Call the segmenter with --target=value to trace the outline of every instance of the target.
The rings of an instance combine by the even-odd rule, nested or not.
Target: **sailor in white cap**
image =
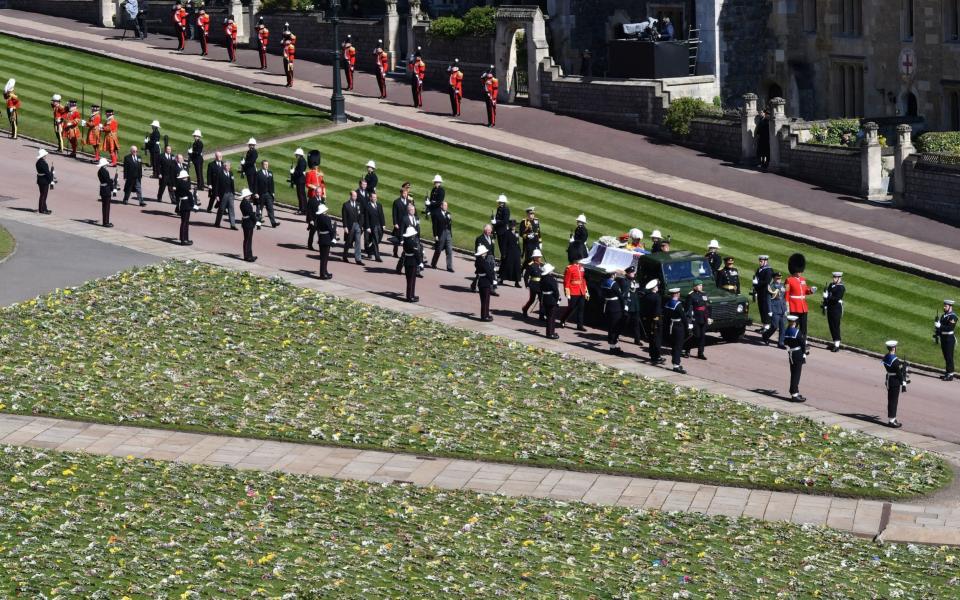
[[[681,289],[677,286],[668,290],[670,297],[664,305],[663,317],[667,326],[667,333],[671,346],[673,371],[680,373],[687,373],[681,365],[681,357],[688,330],[693,328],[693,324],[689,322],[684,305],[680,300]]]
[[[659,229],[655,229],[651,234],[651,253],[657,253],[662,251],[662,243],[663,237]]]
[[[709,242],[707,251],[704,256],[707,260],[715,277],[723,267],[723,261],[718,251],[720,247],[717,240],[713,239]]]
[[[134,145],[130,147],[130,153],[123,158],[124,194],[123,203],[128,204],[131,193],[136,193],[140,206],[145,206],[142,193],[142,182],[143,166],[138,147]]]
[[[441,234],[441,227],[442,223],[438,220],[438,213],[445,198],[445,191],[441,175],[437,174],[432,179],[433,186],[425,200],[424,209],[426,213],[430,218],[433,237],[436,242]]]
[[[826,316],[832,341],[830,348],[830,352],[839,352],[841,341],[841,321],[844,311],[843,304],[843,300],[845,292],[845,286],[842,281],[843,273],[839,271],[832,272],[832,281],[825,288],[823,295],[822,309]]]
[[[762,325],[761,332],[766,332],[770,327],[771,318],[770,303],[770,295],[768,291],[768,287],[772,279],[773,271],[769,264],[769,255],[762,254],[757,257],[759,263],[752,280],[753,293],[756,300],[761,319]]]
[[[416,294],[416,281],[419,268],[422,263],[420,251],[420,245],[416,228],[412,226],[408,226],[404,231],[402,235],[402,252],[401,261],[402,267],[405,273],[406,283],[406,294],[405,299],[409,302],[418,302],[419,298]]]
[[[304,215],[306,211],[306,206],[308,200],[306,186],[306,176],[308,165],[303,148],[297,148],[294,152],[294,159],[295,163],[290,169],[290,174],[289,183],[295,188],[298,202],[297,215]],[[312,222],[312,216],[307,215],[307,222]]]
[[[257,223],[256,212],[251,199],[253,195],[249,189],[245,188],[239,193],[240,200],[241,226],[243,234],[243,260],[247,262],[253,262],[258,259],[253,253],[252,245],[254,232]]]
[[[518,232],[521,238],[523,245],[523,263],[526,264],[531,259],[533,250],[538,249],[542,249],[541,239],[542,239],[539,219],[535,215],[535,207],[531,206],[526,209],[526,217],[520,224]]]
[[[367,183],[367,188],[369,193],[376,192],[379,181],[376,172],[377,165],[374,160],[369,160],[366,164],[366,173],[363,178]]]
[[[546,323],[546,329],[545,334],[548,339],[558,339],[559,337],[555,330],[556,320],[556,313],[558,308],[560,295],[559,285],[556,279],[554,266],[550,264],[545,264],[537,270],[540,272],[539,291],[541,299],[541,307]]]
[[[7,110],[8,121],[10,125],[11,139],[18,139],[18,121],[19,111],[22,104],[15,91],[16,80],[11,77],[5,85],[3,95]]]
[[[608,348],[611,354],[623,354],[619,344],[619,335],[623,317],[623,289],[621,284],[622,280],[617,280],[618,268],[607,268],[605,276],[600,286],[600,295],[607,333]]]
[[[336,222],[332,220],[328,213],[329,210],[326,204],[318,204],[314,220],[316,231],[318,248],[320,259],[319,278],[325,280],[332,279],[333,275],[328,271],[328,265],[331,248],[337,241],[337,227]]]
[[[255,187],[256,181],[256,173],[259,155],[256,147],[258,142],[253,138],[248,139],[248,149],[240,163],[242,176],[245,178],[249,187]]]
[[[108,168],[110,161],[105,158],[100,158],[97,164],[98,167],[97,176],[99,184],[99,195],[102,208],[102,218],[101,225],[108,228],[113,226],[110,220],[110,215],[111,199],[114,186],[114,182],[109,172]]]
[[[883,357],[882,362],[885,369],[885,384],[887,391],[887,404],[888,426],[892,428],[899,428],[903,425],[897,419],[898,402],[901,391],[906,391],[906,387],[909,382],[906,363],[899,358],[896,353],[898,344],[897,340],[890,340],[886,342],[887,354]]]
[[[505,254],[508,228],[511,219],[510,210],[508,206],[508,200],[506,195],[500,194],[497,200],[497,206],[495,214],[492,217],[490,222],[493,227],[498,247],[499,253],[502,258]],[[522,256],[521,261],[523,262]]]
[[[144,139],[144,150],[149,154],[154,178],[159,178],[161,174],[161,153],[162,149],[160,145],[161,142],[160,123],[157,119],[151,122],[151,130]]]
[[[204,145],[202,139],[202,132],[197,128],[192,134],[194,139],[192,146],[188,150],[189,162],[193,165],[197,189],[204,189],[205,185],[203,173],[204,157]],[[256,182],[248,182],[248,185],[252,185]]]
[[[799,386],[802,370],[807,352],[806,347],[806,339],[799,327],[799,316],[792,314],[787,317],[788,326],[784,334],[784,342],[787,351],[790,371],[790,383],[789,392],[793,402],[805,402],[805,398],[799,393]]]
[[[43,214],[51,214],[51,211],[47,207],[47,198],[49,190],[52,188],[56,180],[54,170],[47,162],[45,158],[48,154],[46,150],[42,148],[38,150],[36,164],[37,182],[39,190],[39,196],[38,213]]]
[[[543,256],[541,251],[538,249],[533,252],[530,262],[525,265],[523,269],[523,276],[525,284],[528,289],[528,298],[521,311],[524,317],[526,317],[530,309],[536,301],[540,300],[539,316],[542,321],[544,317],[544,309],[541,297],[541,281],[544,262]]]
[[[662,319],[663,303],[659,289],[659,282],[656,278],[647,282],[644,287],[644,293],[641,299],[641,316],[644,328],[647,334],[648,348],[651,364],[661,364],[665,362],[661,355],[661,351],[663,331],[663,323]]]
[[[943,314],[936,319],[934,323],[934,340],[939,342],[945,362],[945,371],[941,379],[945,381],[952,381],[954,378],[954,367],[955,333],[958,317],[954,309],[954,300],[949,299],[945,299],[943,303]]]
[[[576,226],[569,239],[568,251],[568,261],[581,260],[588,256],[586,245],[589,235],[586,225],[587,220],[585,214],[580,214],[576,219]]]
[[[490,313],[490,299],[493,291],[497,283],[494,258],[490,253],[490,249],[484,245],[480,245],[476,247],[475,256],[475,271],[477,275],[477,286],[481,301],[480,321],[492,321],[493,319]]]
[[[177,172],[174,190],[171,194],[171,198],[176,206],[176,211],[180,218],[180,225],[179,238],[181,245],[191,245],[194,243],[190,239],[189,230],[191,214],[195,208],[199,210],[199,206],[195,206],[195,196],[191,188],[189,173],[185,167]]]
[[[638,228],[632,228],[628,233],[628,240],[625,249],[637,252],[645,250],[643,240],[643,232]]]

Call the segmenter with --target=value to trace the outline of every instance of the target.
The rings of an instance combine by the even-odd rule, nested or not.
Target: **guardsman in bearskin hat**
[[[267,69],[267,50],[269,39],[269,31],[263,21],[261,16],[256,27],[257,33],[258,49],[261,69]]]
[[[225,40],[227,46],[229,62],[233,63],[237,61],[236,54],[236,48],[238,29],[234,19],[234,15],[230,14],[227,19],[224,26]]]
[[[791,275],[787,278],[785,290],[785,294],[790,315],[796,316],[797,324],[802,335],[806,338],[807,332],[807,321],[808,307],[806,296],[815,293],[818,288],[808,286],[803,274],[806,266],[805,256],[799,253],[795,253],[788,258],[788,269]]]
[[[18,139],[18,123],[19,111],[21,107],[21,102],[15,92],[15,79],[10,78],[5,86],[3,96],[6,103],[7,116],[10,125],[11,135],[11,139]]]
[[[76,158],[78,144],[81,137],[81,130],[82,116],[78,108],[76,100],[69,100],[67,108],[67,112],[64,117],[63,126],[63,134],[65,139],[68,140],[71,147],[71,157]]]
[[[91,111],[90,117],[82,124],[87,127],[86,144],[92,147],[95,161],[99,161],[102,132],[100,108],[99,105],[93,104],[90,109]]]
[[[312,150],[308,152],[307,161],[307,165],[308,169],[305,177],[305,186],[307,190],[307,204],[305,214],[309,233],[308,238],[308,248],[312,248],[314,236],[316,232],[315,224],[317,209],[321,204],[325,204],[325,187],[324,176],[320,168],[321,158],[321,154],[319,150]]]
[[[343,66],[347,82],[346,91],[352,91],[354,87],[354,74],[356,63],[356,49],[352,44],[352,36],[348,34],[342,45]]]
[[[115,167],[118,161],[119,141],[118,126],[118,122],[112,109],[106,109],[106,119],[102,125],[103,134],[101,144],[102,151],[108,153],[110,157],[111,165]]]
[[[67,113],[67,109],[61,104],[61,96],[58,94],[54,94],[51,99],[51,106],[55,137],[57,141],[58,151],[62,153],[65,149],[63,133],[64,119]]]
[[[376,71],[376,75],[380,93],[380,99],[387,99],[386,77],[389,70],[389,56],[382,46],[384,41],[379,38],[377,47],[374,52],[377,66]]]
[[[199,31],[199,39],[202,51],[201,56],[208,56],[208,47],[210,24],[210,16],[206,13],[204,8],[200,8],[197,20],[197,24]]]
[[[492,64],[483,77],[483,83],[484,99],[487,111],[488,127],[494,127],[496,123],[496,115],[499,86],[498,80],[495,76],[495,71]]]
[[[462,85],[463,75],[459,67],[459,60],[458,57],[448,69],[449,77],[449,92],[452,116],[461,116],[461,104],[463,93]]]

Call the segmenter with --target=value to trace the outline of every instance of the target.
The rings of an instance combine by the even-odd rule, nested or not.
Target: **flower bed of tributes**
[[[485,336],[352,301],[333,298],[274,279],[265,279],[204,264],[175,261],[118,274],[0,310],[0,410],[87,420],[375,448],[764,488],[871,497],[908,497],[936,490],[950,480],[950,470],[939,456],[873,437],[738,403],[724,397],[643,378],[499,338]]]
[[[908,545],[881,545],[826,529],[693,514],[672,514],[535,499],[365,483],[120,458],[109,458],[0,446],[0,595],[5,597],[138,599],[143,598],[655,598],[957,598],[960,569],[953,549]]]

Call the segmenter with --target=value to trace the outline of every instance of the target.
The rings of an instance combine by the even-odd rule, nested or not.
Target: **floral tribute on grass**
[[[677,387],[542,350],[351,301],[333,298],[280,281],[195,263],[171,262],[120,274],[3,309],[0,315],[0,395],[8,411],[102,421],[389,449],[766,488],[803,490],[870,497],[905,497],[935,490],[950,480],[950,470],[938,456],[872,437],[753,407],[693,389]]]
[[[494,598],[957,598],[960,569],[953,549],[906,545],[880,545],[826,529],[693,514],[648,513],[642,510],[419,488],[406,485],[383,485],[159,462],[0,446],[0,595],[46,598]]]

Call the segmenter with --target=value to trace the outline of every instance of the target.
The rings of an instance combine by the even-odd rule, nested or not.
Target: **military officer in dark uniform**
[[[620,281],[616,279],[617,269],[608,269],[605,278],[600,285],[600,296],[603,303],[603,309],[607,331],[608,348],[611,354],[622,354],[622,350],[619,345],[619,336],[621,324],[623,317],[623,293]]]
[[[131,193],[136,193],[140,206],[147,206],[143,199],[141,182],[142,178],[142,163],[136,146],[132,146],[128,155],[124,157],[123,164],[124,186],[124,192],[123,203],[128,204]]]
[[[784,334],[784,342],[787,351],[790,371],[790,383],[789,392],[793,402],[805,402],[805,398],[799,393],[799,384],[806,354],[806,340],[799,327],[797,315],[789,315],[788,320],[788,326]]]
[[[839,352],[841,341],[841,321],[843,314],[843,300],[845,292],[845,286],[842,281],[843,273],[838,271],[832,273],[833,278],[831,283],[827,285],[823,293],[823,309],[826,315],[832,342],[830,349],[831,352]]]
[[[769,264],[769,256],[764,254],[758,256],[759,265],[752,280],[753,292],[761,318],[762,326],[761,332],[765,333],[770,327],[771,318],[770,299],[768,288],[771,282],[773,275],[773,270]]]
[[[491,224],[493,227],[498,246],[499,254],[502,258],[505,255],[507,232],[510,220],[510,211],[508,207],[508,199],[504,194],[500,194],[497,201],[497,207],[495,215],[491,219]]]
[[[367,183],[368,192],[376,192],[378,183],[378,177],[376,173],[376,165],[375,161],[371,160],[366,163],[367,172],[364,176],[364,179]]]
[[[693,280],[693,288],[687,298],[687,308],[692,317],[693,331],[693,337],[690,341],[691,346],[696,343],[698,350],[696,358],[705,360],[704,347],[707,329],[710,324],[712,324],[711,309],[708,296],[703,291],[703,282],[699,279]],[[689,356],[689,346],[685,352]]]
[[[656,278],[647,282],[644,288],[645,292],[641,300],[641,314],[646,332],[651,364],[661,364],[665,362],[661,355],[661,351],[663,328],[663,304],[659,291],[659,282]]]
[[[539,288],[542,298],[541,303],[546,321],[546,337],[550,339],[558,339],[559,337],[555,330],[555,317],[559,301],[559,286],[554,275],[554,267],[548,263],[539,268],[540,274]]]
[[[405,297],[408,302],[414,303],[419,301],[419,297],[415,294],[415,289],[418,270],[421,262],[418,236],[416,228],[412,226],[408,226],[402,236],[402,266],[405,272],[406,284],[406,293]]]
[[[200,189],[205,188],[203,167],[204,163],[204,145],[202,139],[202,132],[197,128],[193,133],[194,141],[192,145],[188,151],[189,161],[193,165],[194,169],[197,188]]]
[[[166,146],[163,153],[160,157],[160,174],[158,184],[157,201],[161,203],[164,192],[166,191],[172,203],[177,203],[174,194],[174,188],[178,172],[175,167],[176,163],[171,146]]]
[[[521,222],[519,230],[520,237],[523,241],[523,263],[529,262],[532,257],[533,250],[541,248],[541,236],[540,223],[535,214],[535,207],[530,207],[526,209],[526,218]]]
[[[320,260],[319,275],[320,279],[326,280],[333,278],[328,269],[329,256],[331,248],[337,239],[337,229],[336,224],[327,213],[329,209],[326,204],[321,204],[318,202],[315,211],[315,217],[317,240]]]
[[[681,288],[669,288],[669,292],[671,296],[666,302],[663,308],[663,319],[668,325],[668,334],[672,351],[672,363],[673,371],[681,373],[687,373],[681,364],[681,358],[688,329],[692,328],[692,324],[689,323],[686,310],[680,299]]]
[[[258,223],[262,223],[262,216],[264,207],[266,207],[268,216],[272,227],[276,228],[279,224],[275,217],[274,209],[275,193],[275,185],[273,173],[269,168],[269,161],[265,160],[261,162],[261,169],[256,172],[254,198],[256,199],[257,217]]]
[[[492,256],[494,246],[493,229],[491,224],[484,225],[482,234],[475,237],[474,247],[477,248],[482,245],[487,248]],[[470,287],[470,291],[473,292],[477,291],[477,277],[475,277]],[[475,272],[475,275],[479,276],[479,272]]]
[[[568,251],[568,261],[580,260],[587,257],[588,253],[586,245],[588,238],[588,231],[586,225],[587,220],[584,214],[580,214],[577,218],[577,225],[569,240]]]
[[[475,254],[475,271],[477,274],[477,286],[481,301],[480,321],[494,321],[490,312],[490,300],[493,290],[496,285],[495,263],[488,247],[481,245],[477,247]]]
[[[740,294],[740,281],[739,272],[734,265],[734,258],[729,256],[724,259],[725,264],[724,268],[720,270],[717,276],[717,286],[733,293]]]
[[[715,277],[717,276],[723,265],[723,261],[718,251],[719,247],[718,241],[715,239],[711,239],[708,245],[708,249],[704,257],[708,262]]]
[[[255,187],[258,158],[259,154],[256,148],[258,142],[253,138],[248,139],[248,148],[240,164],[242,174],[247,181],[248,186]]]
[[[102,208],[102,227],[114,227],[110,220],[110,216],[111,200],[113,188],[113,180],[109,173],[108,167],[111,162],[105,158],[101,158],[98,163],[99,168],[97,174],[99,185],[99,195]]]
[[[290,185],[295,188],[298,201],[298,206],[297,215],[303,215],[306,211],[307,200],[306,181],[307,162],[304,156],[304,152],[302,148],[297,148],[294,153],[295,159],[295,165],[290,168]]]
[[[256,261],[257,257],[253,255],[252,247],[254,230],[257,222],[255,209],[251,200],[252,194],[249,189],[245,188],[240,193],[240,210],[242,217],[241,224],[243,235],[243,260],[250,262]]]
[[[153,178],[159,178],[161,173],[161,161],[160,163],[161,149],[160,142],[161,138],[159,121],[155,120],[151,124],[151,131],[144,140],[144,149],[149,153],[153,172]]]
[[[411,185],[409,182],[404,182],[401,187],[400,196],[395,199],[392,208],[392,222],[393,228],[392,232],[393,246],[393,256],[397,258],[399,246],[403,243],[403,236],[406,228],[402,228],[402,224],[407,214],[407,206],[412,200],[409,196]],[[402,257],[400,262],[402,263]]]
[[[624,270],[625,278],[622,283],[623,302],[628,333],[633,336],[634,342],[637,346],[641,346],[641,307],[640,288],[639,284],[636,280],[636,271],[635,267],[631,266]]]
[[[383,262],[380,255],[379,248],[385,226],[385,217],[382,205],[378,200],[377,192],[373,191],[369,193],[368,200],[363,203],[365,231],[364,237],[365,249],[368,259],[372,258],[377,262]]]
[[[881,361],[885,369],[885,384],[887,391],[887,404],[888,426],[892,428],[902,428],[902,423],[897,420],[897,415],[899,396],[901,392],[906,390],[906,386],[909,382],[906,372],[906,366],[896,354],[898,342],[894,340],[886,341],[887,353]]]
[[[651,253],[658,253],[663,251],[662,246],[663,241],[661,231],[655,229],[651,234]]]
[[[441,205],[444,201],[445,197],[445,190],[443,186],[443,179],[439,174],[435,174],[433,181],[433,185],[428,196],[425,200],[424,208],[426,216],[430,217],[433,236],[435,240],[439,237],[439,231],[436,227],[435,215],[441,209]]]
[[[50,214],[53,212],[48,210],[46,202],[49,190],[53,185],[54,179],[54,175],[53,171],[44,157],[48,154],[46,150],[42,148],[38,150],[36,165],[36,174],[39,193],[38,213],[43,214]]]
[[[941,349],[945,362],[945,371],[941,379],[945,381],[952,381],[954,378],[954,365],[955,333],[958,317],[954,310],[954,300],[944,300],[943,313],[934,323],[934,339],[940,343]]]
[[[543,302],[541,298],[541,293],[542,289],[541,285],[543,268],[544,263],[541,251],[539,249],[534,251],[532,258],[524,270],[524,280],[528,290],[528,299],[522,308],[522,313],[525,318],[529,310],[535,301],[540,301],[540,307],[539,312],[541,316],[541,320],[544,313]],[[555,300],[559,303],[559,297]]]
[[[193,195],[191,189],[188,170],[183,169],[178,175],[175,186],[175,197],[180,218],[180,225],[179,238],[181,245],[192,245],[193,243],[189,235],[189,229],[191,213],[194,205]]]

